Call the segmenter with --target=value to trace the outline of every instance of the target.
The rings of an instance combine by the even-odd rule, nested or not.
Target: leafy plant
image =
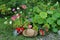
[[[47,17],[47,13],[45,12],[40,12],[40,14],[39,14],[42,19],[43,17],[43,19]]]
[[[43,28],[47,28],[50,29],[50,25],[49,24],[45,24],[44,23]]]
[[[60,20],[57,20],[57,24],[60,25]]]
[[[37,31],[38,31],[38,27],[33,23],[33,29]]]
[[[58,30],[57,28],[53,28],[52,31],[56,33]]]
[[[47,23],[52,24],[54,23],[54,20],[50,17],[51,18],[47,18]]]
[[[14,18],[17,20],[14,21],[13,22],[13,26],[15,27],[19,27],[23,26],[24,28],[28,28],[28,26],[29,24],[33,25],[33,29],[37,30],[38,32],[38,25],[41,25],[41,28],[44,29],[45,27],[49,27],[47,28],[50,29],[54,32],[57,32],[59,27],[57,26],[60,26],[60,9],[59,2],[57,2],[53,0],[47,0],[47,2],[46,4],[46,0],[42,1],[43,0],[9,0],[11,1],[7,1],[5,2],[9,2],[4,4],[3,2],[0,7],[1,12],[0,10],[1,14],[7,15],[5,14],[10,14],[11,13],[15,15],[18,14],[20,14],[20,17],[18,16],[19,19],[17,19],[14,17],[13,20]],[[56,3],[51,3],[54,2]],[[1,1],[3,0],[0,0]],[[6,0],[4,0],[4,1],[5,1]],[[23,5],[23,6],[22,7],[22,5]],[[30,22],[30,20],[31,20],[31,21]],[[31,24],[31,23],[32,23],[33,24]]]
[[[23,21],[20,17],[20,19],[16,19],[14,22],[13,27],[21,27],[23,25]]]

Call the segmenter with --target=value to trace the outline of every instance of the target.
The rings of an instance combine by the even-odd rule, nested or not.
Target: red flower
[[[40,30],[40,35],[44,36],[45,34],[43,30],[41,28]]]
[[[28,7],[25,5],[21,5],[22,9],[26,9]]]

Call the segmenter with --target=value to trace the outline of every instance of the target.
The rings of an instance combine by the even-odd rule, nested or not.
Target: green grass
[[[0,19],[0,40],[37,40],[37,37],[30,38],[26,37],[25,37],[22,35],[16,36],[18,37],[13,36],[13,30],[11,25],[5,25],[4,23],[5,19],[1,18]]]

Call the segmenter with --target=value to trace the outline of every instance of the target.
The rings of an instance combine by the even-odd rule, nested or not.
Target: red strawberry
[[[25,28],[21,27],[22,32],[25,30],[23,29]]]
[[[24,28],[22,27],[20,28],[16,28],[16,29],[18,33],[22,33],[24,30]]]
[[[44,36],[45,34],[45,33],[41,28],[40,30],[40,35]]]
[[[19,33],[21,28],[16,28],[17,32]]]

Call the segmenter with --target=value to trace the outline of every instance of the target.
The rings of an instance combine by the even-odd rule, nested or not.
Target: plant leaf
[[[50,26],[49,24],[44,24],[43,26],[44,28],[48,28],[49,30]]]
[[[60,25],[60,20],[57,20],[57,24]]]
[[[46,18],[47,16],[47,12],[40,12],[40,14],[39,14],[41,18]]]
[[[47,18],[47,23],[52,24],[54,23],[54,20],[50,17],[51,18]]]
[[[57,28],[53,28],[52,31],[56,33],[57,31],[58,33],[58,29]]]

